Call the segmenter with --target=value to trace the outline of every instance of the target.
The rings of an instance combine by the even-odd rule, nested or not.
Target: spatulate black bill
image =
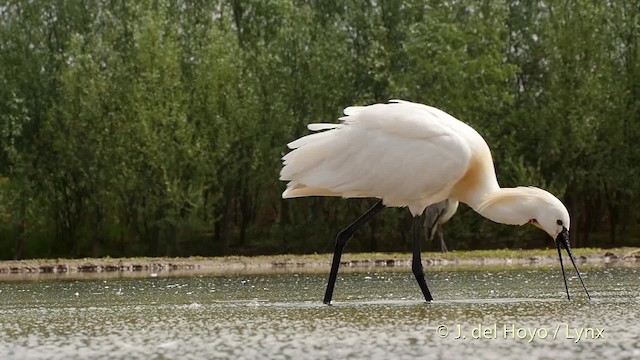
[[[590,296],[579,271],[576,265],[574,256],[573,256],[569,242],[569,237],[568,230],[564,227],[562,231],[558,236],[556,240],[557,245],[560,258],[561,266],[562,268],[562,258],[560,252],[560,246],[562,245],[565,249],[571,261],[581,283],[589,300],[590,300]],[[565,286],[567,289],[567,295],[569,298],[568,286],[567,288],[566,276],[565,278]],[[565,276],[564,269],[563,270],[563,276]]]

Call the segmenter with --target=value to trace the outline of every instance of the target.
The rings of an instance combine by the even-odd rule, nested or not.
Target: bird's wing
[[[465,174],[471,158],[471,150],[464,137],[459,134],[456,127],[461,123],[446,113],[428,106],[405,102],[346,108],[342,123],[332,127],[324,125],[312,125],[311,128],[329,130],[305,136],[289,144],[293,150],[282,158],[284,165],[279,177],[290,182],[282,197],[321,195],[352,197],[380,197],[387,206],[409,206],[414,213],[414,206],[421,213],[424,207],[447,198],[452,186]]]

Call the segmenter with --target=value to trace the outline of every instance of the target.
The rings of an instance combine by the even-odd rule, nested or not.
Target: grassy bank
[[[98,274],[120,276],[141,276],[250,273],[289,272],[319,272],[328,271],[331,261],[331,254],[309,254],[303,255],[244,256],[169,258],[95,258],[73,259],[41,259],[6,261],[0,261],[0,275],[5,279],[52,275],[61,276],[76,274]],[[447,253],[423,252],[423,263],[427,266],[443,268],[468,267],[535,266],[549,266],[558,264],[556,249],[517,250],[507,249],[493,250],[455,251]],[[342,264],[344,271],[352,271],[382,268],[410,268],[412,255],[405,253],[348,253],[343,255]],[[632,265],[640,262],[640,248],[618,248],[610,249],[588,248],[574,249],[574,254],[581,265],[592,266],[615,263]]]

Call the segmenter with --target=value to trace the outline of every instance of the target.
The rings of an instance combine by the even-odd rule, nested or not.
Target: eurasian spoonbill
[[[434,300],[425,281],[420,251],[419,216],[430,205],[449,199],[465,203],[481,215],[495,222],[513,225],[531,224],[543,230],[555,240],[557,247],[568,299],[570,298],[560,250],[565,247],[588,297],[588,292],[576,265],[569,244],[570,217],[566,208],[560,200],[547,191],[534,187],[501,188],[498,183],[490,150],[483,137],[470,126],[439,109],[421,104],[393,99],[390,103],[347,107],[339,124],[322,123],[308,125],[309,130],[317,132],[300,138],[288,144],[291,151],[284,156],[280,179],[288,182],[283,198],[314,196],[337,196],[347,198],[376,198],[380,200],[351,224],[339,232],[337,236],[330,274],[324,298],[326,305],[331,302],[343,248],[356,231],[384,207],[408,207],[414,218],[414,232],[412,269],[426,301]]]

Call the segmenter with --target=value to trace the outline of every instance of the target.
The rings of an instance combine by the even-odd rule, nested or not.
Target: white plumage
[[[386,206],[408,206],[414,215],[420,215],[428,205],[446,199],[454,183],[463,176],[472,155],[468,142],[464,137],[464,132],[476,132],[464,124],[438,109],[408,102],[398,102],[390,104],[378,104],[366,107],[350,107],[345,109],[346,116],[341,118],[343,124],[311,124],[308,129],[328,131],[308,135],[288,144],[293,151],[283,157],[284,166],[281,172],[281,179],[290,181],[282,196],[286,198],[304,196],[376,197],[382,199]]]
[[[284,156],[280,179],[288,182],[283,198],[310,196],[370,197],[380,199],[386,207],[408,207],[414,217],[423,213],[428,206],[448,199],[465,203],[486,218],[501,223],[515,225],[532,224],[542,229],[557,241],[561,240],[568,252],[569,214],[562,202],[545,190],[532,187],[500,188],[497,181],[490,149],[481,135],[468,125],[441,110],[426,105],[398,100],[385,104],[347,107],[339,124],[310,124],[309,129],[317,132],[298,139],[287,145],[293,150]],[[360,219],[347,229],[351,232],[361,225]],[[365,222],[380,209],[372,208],[373,214],[363,216]],[[341,253],[337,245],[336,252],[338,260]],[[422,285],[427,301],[429,296]]]

